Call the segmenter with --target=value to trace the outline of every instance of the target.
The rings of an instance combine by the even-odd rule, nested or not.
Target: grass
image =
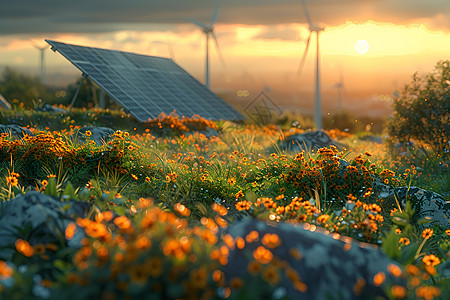
[[[360,141],[358,136],[336,130],[327,131],[330,135],[346,146],[348,150],[340,151],[335,148],[323,148],[313,153],[283,153],[277,146],[277,141],[304,130],[267,125],[263,127],[225,122],[212,123],[199,117],[181,119],[174,116],[162,116],[139,128],[131,123],[119,123],[132,130],[118,130],[106,144],[98,145],[89,141],[82,143],[73,139],[79,128],[76,124],[98,125],[96,112],[85,110],[77,122],[60,121],[71,125],[64,128],[57,124],[57,129],[32,127],[35,135],[18,141],[5,134],[1,135],[0,200],[7,201],[30,190],[38,190],[63,201],[73,198],[93,204],[89,216],[77,219],[66,228],[65,238],[55,243],[30,244],[22,237],[11,247],[17,251],[7,264],[0,260],[0,299],[45,298],[114,298],[140,298],[144,295],[162,298],[197,298],[236,299],[262,285],[268,287],[267,294],[275,293],[278,281],[266,275],[276,266],[262,256],[253,257],[252,264],[263,264],[264,268],[243,278],[233,280],[226,278],[221,270],[227,262],[229,252],[238,241],[220,235],[218,231],[244,216],[270,221],[315,225],[334,233],[379,246],[390,257],[403,266],[402,277],[408,283],[404,286],[384,284],[383,288],[390,299],[448,297],[448,281],[443,272],[449,250],[448,229],[436,227],[431,232],[422,232],[412,221],[413,210],[383,203],[372,193],[372,182],[381,181],[392,186],[416,185],[443,194],[448,201],[448,165],[444,168],[437,154],[412,148],[408,156],[397,156],[385,145]],[[73,237],[75,228],[87,234],[79,248],[68,247],[68,242]],[[304,289],[304,282],[293,280],[293,285]],[[124,119],[121,113],[111,115]],[[207,129],[215,134],[207,136]]]

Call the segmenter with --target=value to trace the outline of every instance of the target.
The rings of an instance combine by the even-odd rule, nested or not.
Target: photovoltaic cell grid
[[[196,114],[210,120],[241,120],[245,118],[233,108],[208,89],[170,59],[160,57],[148,56],[125,52],[67,44],[50,40],[45,41],[51,45],[53,50],[60,53],[126,109],[141,123],[157,117],[162,113],[168,115],[174,111],[181,116],[190,117]]]

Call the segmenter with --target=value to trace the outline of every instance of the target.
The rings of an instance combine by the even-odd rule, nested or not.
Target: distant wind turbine
[[[298,68],[298,74],[300,75],[303,69],[305,63],[309,48],[312,34],[315,33],[316,35],[316,59],[315,90],[315,101],[314,120],[316,127],[318,130],[322,129],[321,103],[320,77],[320,70],[319,57],[320,59],[319,50],[319,36],[320,32],[324,30],[324,28],[315,23],[313,23],[311,19],[306,5],[305,0],[302,0],[303,9],[307,22],[308,22],[310,34],[308,36],[304,52]]]
[[[44,86],[46,82],[45,63],[45,51],[48,47],[49,49],[49,45],[44,46],[40,46],[38,43],[33,40],[31,40],[33,43],[34,45],[32,46],[40,51],[40,63],[39,67],[40,71],[40,76],[41,82]]]
[[[339,81],[333,86],[337,89],[338,97],[338,112],[341,112],[342,110],[343,93],[344,89],[344,84],[342,68],[341,66],[339,69]]]
[[[214,25],[217,19],[218,15],[218,11],[220,0],[217,0],[215,9],[209,26],[203,23],[193,19],[188,19],[193,23],[198,26],[202,29],[204,34],[205,34],[206,40],[205,75],[205,84],[208,89],[210,88],[210,84],[209,63],[209,40],[211,36],[215,43],[217,52],[222,65],[222,66],[226,66],[225,65],[222,53],[220,49],[218,41],[214,31]]]

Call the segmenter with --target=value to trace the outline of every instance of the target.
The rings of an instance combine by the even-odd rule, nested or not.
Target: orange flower
[[[125,216],[120,216],[114,219],[114,221],[115,225],[120,229],[125,230],[130,228],[131,226],[131,221]]]
[[[386,276],[383,272],[379,272],[374,276],[373,280],[373,284],[377,287],[381,286],[384,282],[386,280]]]
[[[235,198],[238,199],[244,197],[244,195],[242,191],[239,191],[239,192],[235,194]]]
[[[133,282],[139,284],[144,284],[147,280],[148,278],[145,266],[143,265],[135,265],[131,267],[130,267],[128,272],[130,277],[131,282]]]
[[[405,287],[397,285],[393,285],[391,289],[392,294],[395,298],[396,299],[402,299],[406,297],[407,293],[407,291]]]
[[[45,245],[41,244],[37,244],[32,248],[34,249],[34,253],[37,255],[39,255],[45,253],[46,249]]]
[[[403,273],[402,269],[398,266],[394,264],[388,264],[387,268],[390,274],[391,274],[396,277],[400,277]]]
[[[72,222],[68,224],[65,231],[65,237],[67,240],[71,240],[76,232],[77,231],[77,227],[76,227],[75,223]]]
[[[192,286],[193,286],[196,288],[202,289],[206,286],[208,277],[207,269],[204,267],[200,267],[202,268],[192,270],[189,275]]]
[[[229,180],[228,178],[228,182],[232,185],[234,185],[236,182],[235,178],[230,178]]]
[[[239,289],[243,287],[244,283],[242,279],[238,277],[233,278],[230,282],[230,288],[234,290]]]
[[[280,276],[278,271],[276,267],[272,265],[269,265],[262,273],[262,278],[266,281],[272,285],[276,285],[279,281],[280,280]]]
[[[276,234],[274,234],[266,233],[261,240],[262,244],[269,248],[275,248],[281,245],[281,241],[278,235]]]
[[[320,215],[317,219],[317,221],[320,225],[320,223],[324,223],[329,219],[329,215],[325,214],[324,215]]]
[[[13,187],[17,186],[18,184],[18,179],[14,176],[10,176],[6,177],[6,180],[7,184],[12,186]]]
[[[240,211],[245,210],[249,210],[252,205],[252,202],[251,202],[244,200],[242,201],[240,201],[235,204],[236,209]]]
[[[248,263],[247,271],[249,272],[249,273],[254,275],[259,273],[262,269],[262,264],[255,260],[253,260]]]
[[[429,228],[425,228],[427,229],[424,229],[422,233],[422,237],[425,239],[429,239],[433,234],[433,230]]]
[[[44,187],[45,186],[48,184],[48,181],[44,179],[44,181],[43,179],[41,183]]]
[[[258,261],[264,264],[266,264],[270,262],[272,260],[273,256],[272,252],[262,246],[260,246],[255,250],[253,252],[253,257]]]
[[[425,300],[431,299],[429,300],[433,299],[441,294],[441,290],[440,289],[433,286],[426,286],[424,285],[416,289],[416,296],[422,298],[427,299]]]
[[[188,217],[190,214],[190,209],[188,208],[184,205],[180,203],[176,203],[174,207],[177,212],[183,216]]]
[[[248,242],[246,243],[250,243],[258,240],[259,238],[259,233],[256,231],[252,231],[248,234],[247,235],[245,239]]]
[[[432,254],[431,254],[423,257],[422,261],[427,265],[435,266],[436,265],[440,264],[440,259],[434,255]]]
[[[151,257],[153,258],[150,258],[145,262],[145,266],[149,273],[149,275],[155,278],[159,277],[162,273],[163,267],[163,261],[161,258],[157,257]]]
[[[26,241],[21,239],[17,239],[19,240],[16,240],[15,244],[17,251],[24,255],[24,256],[31,257],[34,253],[34,248]]]
[[[408,245],[410,244],[410,240],[408,238],[402,237],[401,237],[399,241],[399,243],[404,243],[402,244]]]
[[[10,268],[6,262],[0,260],[0,279],[4,279],[10,277],[13,273],[13,271],[11,267]]]
[[[85,134],[88,138],[89,137],[92,135],[92,132],[88,130],[85,132]]]

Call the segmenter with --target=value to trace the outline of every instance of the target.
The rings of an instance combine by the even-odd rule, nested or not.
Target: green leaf
[[[72,184],[69,182],[66,186],[62,194],[62,198],[67,201],[75,198],[75,190]]]
[[[120,206],[116,206],[112,208],[113,211],[119,215],[125,215],[126,211],[126,207]]]
[[[391,230],[388,235],[384,238],[383,239],[383,243],[382,248],[386,255],[392,259],[400,257],[401,251],[400,253],[399,246],[399,242],[400,236],[395,232],[396,226],[393,226]]]
[[[57,196],[57,184],[56,179],[55,177],[51,177],[48,179],[48,183],[46,187],[44,192],[46,195],[53,196]]]

